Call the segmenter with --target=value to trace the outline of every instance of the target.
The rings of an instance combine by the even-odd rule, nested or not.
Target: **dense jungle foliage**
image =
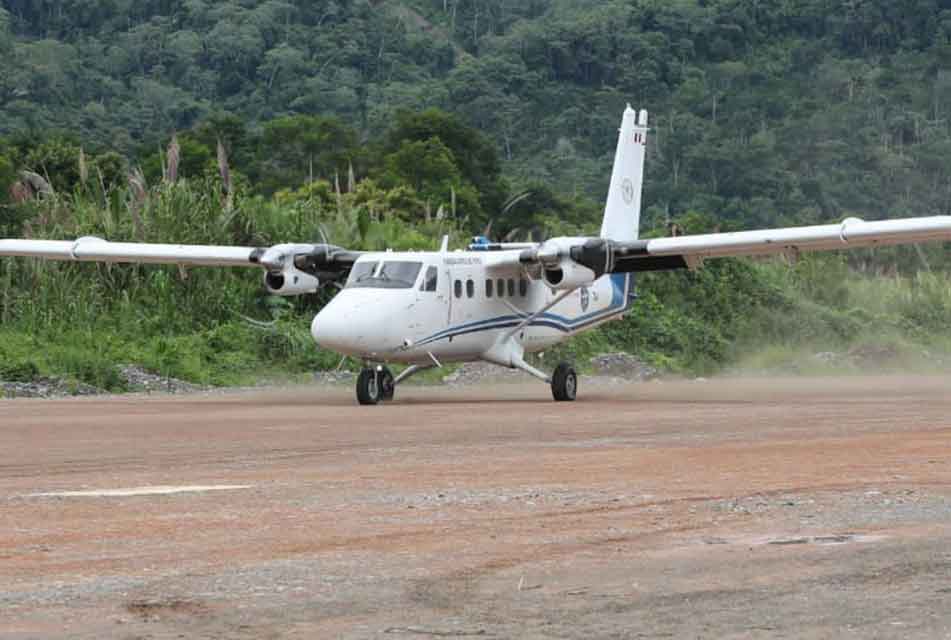
[[[492,235],[522,238],[597,230],[621,112],[626,102],[650,109],[654,131],[649,151],[643,232],[656,234],[825,222],[856,214],[868,219],[951,213],[951,0],[607,0],[223,1],[187,0],[5,0],[0,7],[0,237],[72,237],[91,234],[115,239],[242,244],[319,240],[322,234],[353,247],[428,248],[449,232],[457,246],[491,222]],[[698,272],[643,276],[636,313],[565,347],[575,357],[613,348],[631,351],[668,369],[697,375],[741,364],[812,369],[815,351],[884,349],[904,364],[937,363],[950,346],[951,252],[939,245],[809,258],[792,267],[777,262],[719,261]],[[245,383],[253,370],[277,376],[337,365],[339,358],[315,349],[306,332],[307,320],[327,298],[280,301],[264,295],[257,273],[225,270],[102,266],[4,260],[0,262],[0,379],[58,372],[102,386],[118,387],[114,363],[132,361],[195,381]]]

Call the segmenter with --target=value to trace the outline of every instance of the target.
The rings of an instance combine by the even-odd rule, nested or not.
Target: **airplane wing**
[[[256,254],[260,255],[261,249],[240,247],[106,242],[98,238],[88,237],[72,241],[0,239],[0,256],[21,257],[35,257],[52,260],[90,262],[139,263],[208,266],[225,266],[252,267],[259,266],[253,258]]]
[[[779,254],[795,256],[804,252],[894,245],[934,241],[951,240],[951,216],[930,217],[867,222],[852,217],[839,224],[662,238],[619,244],[615,253],[615,271],[635,271],[654,270],[658,267],[678,268],[695,266],[696,262],[709,258]]]
[[[518,261],[524,266],[540,265],[549,268],[565,269],[577,265],[587,268],[598,277],[606,273],[659,271],[700,267],[707,258],[780,254],[796,257],[804,252],[951,240],[951,216],[930,217],[867,222],[853,217],[837,224],[625,241],[597,238],[557,238],[518,253]],[[513,259],[493,261],[498,268]]]
[[[0,239],[0,257],[33,257],[50,260],[78,262],[138,263],[188,266],[257,267],[266,270],[265,283],[272,294],[289,296],[314,292],[327,281],[339,281],[346,277],[361,253],[326,244],[283,244],[265,248],[225,246],[110,242],[94,237],[86,237],[71,241]]]

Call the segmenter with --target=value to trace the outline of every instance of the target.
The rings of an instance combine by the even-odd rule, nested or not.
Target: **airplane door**
[[[452,270],[447,268],[444,273],[442,285],[439,288],[445,311],[445,328],[451,327],[453,308],[453,287]]]
[[[427,309],[430,327],[434,332],[446,328],[451,314],[451,283],[449,270],[433,265],[426,268],[426,289],[430,292],[427,298],[429,302]]]
[[[414,329],[414,339],[418,340],[443,330],[447,325],[449,314],[447,310],[451,304],[451,285],[447,272],[434,265],[429,265],[424,268],[420,284],[417,290],[415,308],[412,315],[411,323]]]
[[[474,318],[476,307],[477,290],[475,272],[469,269],[455,269],[450,272],[451,278],[450,289],[451,303],[450,316],[449,320],[451,327],[469,322]]]

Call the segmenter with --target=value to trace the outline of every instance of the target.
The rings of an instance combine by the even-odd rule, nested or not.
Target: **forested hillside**
[[[690,231],[807,223],[857,216],[873,218],[951,213],[951,0],[529,0],[297,1],[283,0],[4,0],[0,9],[0,236],[93,234],[150,241],[256,243],[319,239],[322,226],[338,241],[361,246],[424,247],[445,231],[458,240],[492,222],[493,235],[535,236],[597,229],[621,111],[628,101],[653,113],[643,232],[666,234],[673,224]],[[34,357],[36,340],[50,348],[24,371],[61,372],[109,386],[112,362],[129,358],[194,379],[228,382],[250,367],[272,365],[296,370],[332,364],[308,344],[302,326],[321,300],[286,303],[264,297],[255,274],[193,272],[185,282],[175,270],[38,264],[0,261],[0,358],[19,363]],[[851,348],[864,340],[899,343],[908,352],[949,344],[949,250],[941,245],[809,260],[789,272],[784,265],[726,261],[700,273],[651,276],[642,280],[642,312],[571,347],[583,353],[610,348],[633,350],[670,369],[694,372],[716,370],[769,343],[789,349]],[[247,317],[279,321],[266,331],[245,322]],[[896,277],[883,284],[871,279],[885,273]]]
[[[951,4],[944,0],[712,0],[565,0],[265,1],[75,0],[33,2],[6,0],[0,18],[0,132],[46,136],[56,131],[75,133],[87,146],[135,154],[217,115],[234,114],[250,127],[289,114],[334,115],[369,143],[386,130],[398,110],[437,107],[456,114],[493,138],[513,180],[538,180],[594,196],[601,196],[619,114],[627,100],[652,109],[656,128],[647,201],[655,218],[694,209],[744,224],[837,217],[850,210],[872,217],[950,210],[951,202]]]

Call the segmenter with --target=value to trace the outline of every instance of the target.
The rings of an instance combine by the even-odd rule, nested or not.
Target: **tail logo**
[[[627,205],[631,205],[634,199],[634,187],[632,181],[627,177],[623,182],[621,186],[622,194],[624,201]]]

